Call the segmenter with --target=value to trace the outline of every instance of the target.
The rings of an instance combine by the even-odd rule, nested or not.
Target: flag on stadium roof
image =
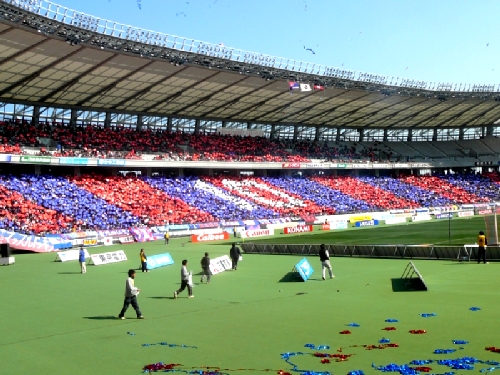
[[[313,90],[323,90],[325,89],[323,85],[314,84],[313,88],[315,89]]]
[[[299,89],[300,87],[298,82],[289,82],[289,89],[292,90]]]
[[[300,84],[300,90],[303,91],[311,91],[312,89],[311,90],[311,85],[309,84]]]

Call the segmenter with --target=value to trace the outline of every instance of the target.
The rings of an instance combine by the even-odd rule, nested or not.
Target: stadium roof
[[[42,8],[24,9],[0,0],[0,100],[15,103],[150,115],[156,115],[258,123],[355,128],[390,128],[469,127],[493,125],[500,117],[500,96],[493,86],[474,86],[470,88],[439,84],[431,88],[424,82],[405,81],[394,84],[385,77],[359,74],[357,78],[353,72],[311,67],[300,69],[295,62],[290,67],[277,64],[275,57],[235,59],[231,51],[197,42],[195,48],[187,48],[185,41],[171,44],[158,42],[159,34],[145,37],[145,31],[135,33],[138,37],[131,37],[130,27],[125,36],[100,29],[100,20],[74,13],[69,23],[64,17],[59,21],[59,7],[54,13],[38,14]],[[288,81],[322,85],[326,90],[289,90]],[[26,0],[22,4],[34,3]]]

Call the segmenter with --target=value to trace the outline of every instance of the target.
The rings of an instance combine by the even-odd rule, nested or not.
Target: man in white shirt
[[[188,272],[187,267],[188,263],[187,259],[182,261],[181,276],[181,288],[174,292],[174,298],[177,298],[178,294],[182,292],[187,286],[188,290],[188,298],[194,298],[193,293],[192,286],[190,283],[190,276],[192,276],[190,272]]]
[[[131,269],[128,272],[128,277],[126,282],[125,297],[123,307],[119,315],[119,319],[125,319],[124,315],[130,304],[131,304],[135,311],[138,319],[144,319],[140,310],[137,300],[137,296],[141,290],[135,286],[134,282],[135,274],[135,270]]]

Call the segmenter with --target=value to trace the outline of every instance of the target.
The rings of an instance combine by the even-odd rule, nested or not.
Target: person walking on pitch
[[[236,243],[233,243],[231,248],[230,249],[230,257],[232,261],[232,268],[233,270],[237,270],[237,267],[238,263],[241,253],[239,248],[237,246],[236,248]]]
[[[335,277],[333,274],[328,251],[323,243],[320,247],[319,255],[322,266],[322,279],[325,280],[325,269],[328,269],[330,277],[330,279]]]
[[[165,232],[164,236],[165,244],[166,245],[170,244],[169,243],[169,236],[170,238],[169,232]]]
[[[201,282],[202,284],[204,280],[206,277],[207,283],[207,284],[210,283],[211,277],[210,266],[210,260],[208,252],[205,252],[205,256],[201,259],[201,265],[203,274],[201,278]]]
[[[192,278],[192,274],[187,270],[188,261],[183,259],[182,263],[181,274],[181,286],[178,290],[174,292],[174,298],[176,299],[181,292],[187,287],[188,289],[188,298],[193,298],[194,296],[193,295],[192,286],[190,283],[190,279]]]
[[[137,319],[144,319],[140,310],[137,300],[137,296],[141,290],[135,286],[135,270],[131,269],[128,272],[128,277],[126,281],[125,296],[123,307],[118,316],[120,320],[121,319],[125,319],[125,314],[130,304],[131,304],[134,309],[136,313]]]

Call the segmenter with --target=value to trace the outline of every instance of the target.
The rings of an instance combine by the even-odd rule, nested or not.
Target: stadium
[[[500,370],[496,290],[489,288],[498,281],[497,262],[500,258],[497,215],[500,210],[500,90],[494,85],[466,85],[398,79],[271,56],[137,28],[85,14],[45,0],[0,0],[0,164],[1,234],[0,283],[4,288],[4,316],[0,338],[2,370],[19,373],[124,374],[159,371],[201,374],[373,374],[392,370],[404,374]],[[135,320],[130,309],[125,321],[117,319],[128,269],[136,269],[144,320]],[[172,294],[179,286],[179,268],[185,258],[194,274],[194,300]],[[324,280],[318,255],[321,243],[327,246],[336,278]],[[478,231],[486,231],[488,265],[475,265]],[[199,282],[203,253],[210,253],[213,278],[210,284]],[[242,249],[242,259],[236,272],[227,257],[234,241]],[[75,256],[83,245],[89,270],[82,276]],[[147,275],[138,270],[140,248],[145,249],[149,271]]]

